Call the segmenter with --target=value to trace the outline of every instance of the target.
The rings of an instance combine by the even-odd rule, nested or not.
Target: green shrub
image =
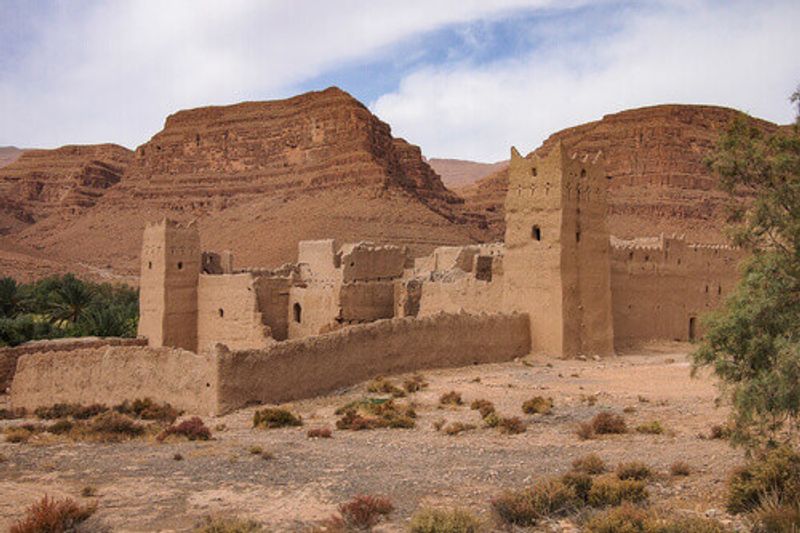
[[[11,526],[9,533],[41,533],[74,531],[79,525],[87,520],[97,509],[93,506],[82,506],[73,500],[68,498],[61,500],[52,499],[45,495],[43,498],[29,507],[26,511],[25,517]]]
[[[410,528],[410,533],[478,533],[482,528],[482,523],[478,518],[467,510],[459,509],[432,509],[428,508],[417,511],[411,519]]]
[[[626,502],[637,503],[645,501],[648,497],[648,493],[644,481],[630,479],[626,480],[621,480],[615,476],[601,476],[594,480],[588,496],[588,504],[594,507],[613,506]]]
[[[553,407],[553,400],[550,398],[545,398],[541,396],[536,396],[524,402],[522,406],[522,411],[526,414],[551,414]]]
[[[572,463],[572,468],[576,471],[592,475],[596,475],[604,473],[606,470],[606,466],[604,461],[596,454],[592,453],[576,459]]]
[[[630,479],[637,480],[644,480],[650,478],[652,475],[652,471],[649,466],[639,461],[631,461],[633,462],[620,463],[617,468],[616,473],[619,479],[624,480]]]
[[[761,458],[752,461],[744,467],[734,471],[729,480],[726,506],[729,512],[736,514],[756,509],[767,495],[771,494],[778,498],[782,504],[796,507],[800,506],[800,454],[788,447],[783,447],[771,451]]]
[[[540,481],[532,487],[517,491],[508,491],[493,499],[491,503],[494,511],[501,520],[508,524],[522,526],[534,526],[541,519],[553,516],[562,516],[569,513],[579,506],[580,502],[574,490],[558,478],[548,478]]]
[[[302,426],[302,420],[300,416],[295,415],[286,409],[276,408],[267,408],[255,411],[253,419],[253,428],[276,428],[298,426]]]
[[[636,427],[636,431],[640,433],[647,434],[664,434],[664,429],[659,421],[655,420],[644,424],[641,424]]]

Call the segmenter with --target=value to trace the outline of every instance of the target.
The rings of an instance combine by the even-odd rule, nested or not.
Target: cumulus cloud
[[[508,146],[515,145],[525,152],[534,149],[552,132],[628,108],[665,103],[698,103],[730,106],[776,122],[788,123],[793,117],[787,98],[800,81],[800,34],[796,30],[796,21],[800,19],[800,3],[793,0],[753,2],[733,1],[666,0],[646,3],[643,8],[610,10],[604,14],[615,26],[614,32],[593,32],[593,24],[602,25],[604,20],[561,20],[546,28],[532,27],[544,37],[529,53],[515,58],[480,64],[470,62],[423,66],[405,77],[396,91],[383,95],[370,105],[373,110],[392,125],[395,132],[420,144],[429,156],[469,158],[488,161],[508,158]]]
[[[555,0],[438,0],[434,2],[419,0],[264,1],[236,0],[171,0],[167,2],[106,0],[93,2],[16,2],[2,7],[0,29],[23,25],[27,33],[0,31],[0,46],[14,52],[0,62],[0,145],[53,146],[68,143],[112,141],[131,146],[144,142],[162,126],[165,115],[185,107],[288,96],[286,88],[347,62],[377,55],[395,43],[444,26],[500,16],[521,8],[534,9],[550,6]],[[24,41],[3,43],[4,38]]]

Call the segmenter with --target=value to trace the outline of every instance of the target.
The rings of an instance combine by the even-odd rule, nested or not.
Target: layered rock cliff
[[[600,120],[560,131],[549,137],[534,153],[545,153],[558,142],[563,143],[567,150],[579,156],[594,156],[601,151],[609,178],[610,230],[616,236],[627,238],[665,233],[685,233],[694,240],[722,242],[727,196],[716,189],[717,181],[703,162],[713,148],[719,135],[740,112],[731,109],[711,106],[687,105],[662,105],[625,111],[605,116]],[[486,214],[493,237],[503,238],[503,203],[508,183],[507,170],[501,170],[460,191],[466,199],[466,208]],[[751,119],[766,131],[775,131],[779,126],[762,120]]]

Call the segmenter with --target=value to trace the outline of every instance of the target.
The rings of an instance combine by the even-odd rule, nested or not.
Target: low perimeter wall
[[[70,351],[83,348],[90,348],[104,346],[147,346],[147,338],[115,338],[83,337],[81,338],[68,338],[51,340],[33,341],[14,347],[8,347],[0,348],[0,393],[5,392],[10,385],[15,372],[17,361],[22,355],[47,352]]]
[[[436,314],[423,318],[396,318],[369,323],[314,337],[283,342],[266,349],[231,352],[221,345],[217,345],[218,385],[218,412],[227,412],[252,403],[275,403],[316,396],[378,376],[433,368],[506,361],[529,353],[531,348],[529,319],[527,314],[475,314]]]
[[[179,349],[132,346],[115,346],[106,344],[100,347],[78,347],[68,351],[49,351],[26,354],[19,358],[11,389],[11,403],[14,408],[22,407],[30,410],[60,402],[88,404],[99,403],[111,406],[126,400],[149,397],[158,401],[167,402],[178,408],[190,413],[209,415],[216,413],[216,373],[212,355],[201,355]]]

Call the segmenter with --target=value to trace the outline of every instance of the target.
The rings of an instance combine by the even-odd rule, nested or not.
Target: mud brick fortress
[[[202,252],[197,227],[164,221],[148,225],[144,232],[140,284],[140,339],[114,342],[100,339],[14,348],[0,351],[0,386],[11,384],[11,405],[30,408],[59,401],[112,402],[146,395],[196,413],[223,413],[254,402],[279,402],[321,394],[379,375],[436,367],[509,360],[532,352],[554,357],[607,356],[650,340],[692,340],[700,335],[699,316],[719,305],[737,281],[741,251],[729,247],[692,244],[677,236],[619,240],[609,234],[607,223],[607,188],[610,180],[599,159],[575,158],[558,144],[546,154],[523,157],[513,148],[505,207],[506,227],[504,243],[437,248],[430,256],[413,258],[404,247],[366,243],[340,245],[333,240],[301,241],[296,262],[273,270],[236,270],[231,253]]]

